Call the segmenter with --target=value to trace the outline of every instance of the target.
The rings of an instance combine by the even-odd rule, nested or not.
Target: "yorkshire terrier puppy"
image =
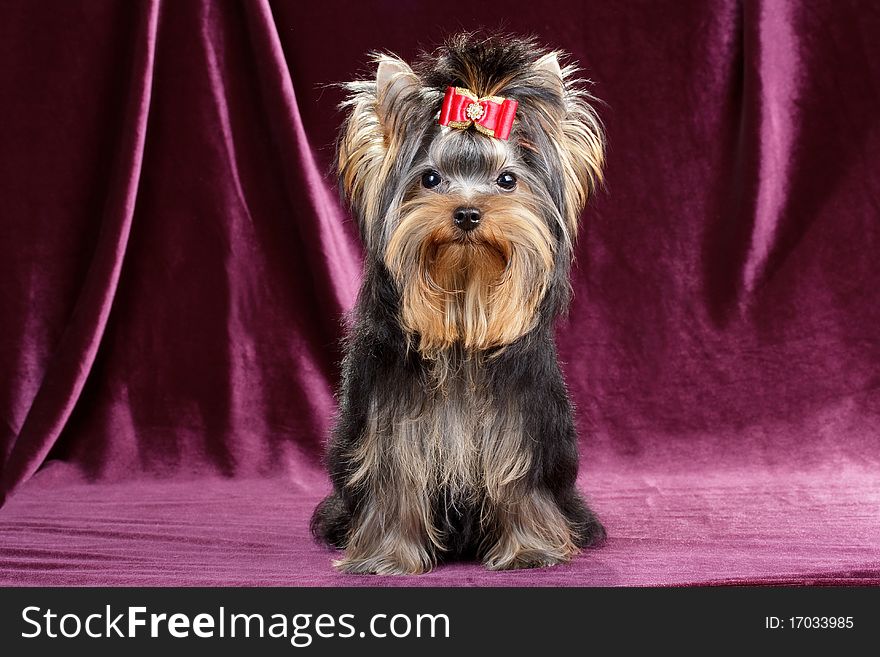
[[[553,326],[570,297],[569,271],[579,216],[602,175],[604,136],[590,97],[571,66],[560,67],[557,53],[542,49],[531,39],[460,34],[411,66],[392,56],[378,55],[375,79],[348,83],[347,118],[337,145],[340,188],[357,219],[366,254],[364,277],[344,358],[338,417],[326,457],[334,489],[315,511],[311,528],[317,538],[346,551],[335,566],[347,573],[413,574],[429,571],[439,560],[477,558],[489,569],[537,568],[568,561],[580,548],[601,543],[605,530],[574,488],[579,458],[572,409],[556,357]]]

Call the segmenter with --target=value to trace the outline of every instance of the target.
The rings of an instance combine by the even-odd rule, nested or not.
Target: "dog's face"
[[[572,83],[569,70],[560,69],[556,53],[541,53],[530,40],[476,40],[464,34],[424,60],[415,70],[394,57],[378,57],[376,81],[351,83],[350,114],[339,143],[339,169],[342,188],[357,215],[368,255],[389,270],[400,291],[400,322],[422,354],[430,358],[457,344],[470,352],[504,347],[528,332],[536,324],[540,302],[553,285],[567,286],[568,265],[580,211],[601,175],[603,136],[587,94]],[[509,139],[499,139],[476,130],[439,126],[438,113],[447,86],[464,87],[477,97],[503,97],[519,102]]]

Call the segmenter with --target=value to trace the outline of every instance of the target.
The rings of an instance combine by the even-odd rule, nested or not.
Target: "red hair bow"
[[[513,123],[518,103],[517,101],[496,96],[478,97],[469,89],[449,86],[446,91],[440,115],[439,125],[462,129],[466,129],[473,125],[479,132],[501,140],[507,140]]]

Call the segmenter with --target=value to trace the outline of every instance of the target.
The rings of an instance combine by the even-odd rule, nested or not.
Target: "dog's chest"
[[[528,456],[523,447],[520,415],[493,397],[485,373],[478,367],[465,365],[445,378],[441,385],[424,387],[410,404],[401,407],[392,422],[391,445],[399,464],[418,477],[421,485],[428,489],[443,489],[453,493],[467,496],[491,494],[526,471]]]

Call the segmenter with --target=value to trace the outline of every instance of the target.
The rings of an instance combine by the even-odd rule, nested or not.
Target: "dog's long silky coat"
[[[348,84],[347,117],[338,145],[339,184],[357,219],[366,252],[364,277],[344,358],[339,414],[326,457],[335,491],[316,508],[311,527],[317,537],[346,551],[336,567],[351,573],[422,573],[446,558],[478,558],[492,570],[542,566],[568,561],[580,548],[601,543],[605,530],[574,488],[579,458],[572,409],[558,364],[553,334],[554,320],[570,301],[569,271],[579,215],[602,176],[604,137],[589,95],[570,67],[560,68],[557,53],[543,50],[531,39],[460,34],[412,67],[394,57],[378,55],[376,79]],[[448,86],[467,88],[478,97],[495,96],[517,100],[518,108],[509,140],[502,141],[473,130],[441,127],[436,117]]]

